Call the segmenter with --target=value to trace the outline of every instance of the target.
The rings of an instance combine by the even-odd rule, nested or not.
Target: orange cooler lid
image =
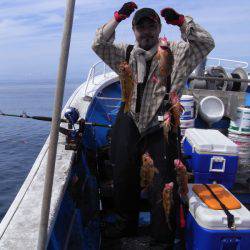
[[[222,186],[218,184],[210,184],[208,185],[224,205],[225,205],[228,210],[240,209],[241,207],[241,203],[228,191]],[[214,197],[212,194],[204,185],[200,184],[196,184],[194,185],[193,185],[192,189],[201,200],[210,208],[214,210],[222,210],[222,209],[219,203]]]

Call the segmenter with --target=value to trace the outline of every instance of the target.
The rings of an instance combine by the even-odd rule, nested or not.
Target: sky
[[[0,81],[7,80],[33,81],[40,80],[52,80],[56,78],[60,53],[60,48],[66,3],[66,0],[0,0]],[[146,7],[150,7],[155,9],[159,13],[162,8],[167,7],[173,7],[181,14],[192,16],[196,22],[201,25],[211,33],[215,41],[216,47],[210,54],[211,57],[217,57],[236,60],[241,60],[250,63],[250,0],[191,0],[187,1],[181,0],[142,0],[136,2],[139,8]],[[119,10],[126,1],[112,0],[76,0],[75,14],[67,76],[68,80],[75,79],[82,81],[86,80],[88,71],[93,64],[99,60],[91,49],[91,45],[96,29],[110,19],[113,15],[114,11]],[[131,26],[132,17],[119,24],[116,36],[118,42],[134,43],[134,37]],[[178,28],[167,24],[162,20],[163,25],[162,32],[169,40],[180,40],[180,32]]]

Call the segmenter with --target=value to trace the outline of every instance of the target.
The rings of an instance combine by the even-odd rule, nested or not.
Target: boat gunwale
[[[6,239],[3,239],[5,234],[9,227],[13,221],[16,214],[28,192],[32,186],[34,180],[42,166],[47,159],[49,135],[45,143],[42,148],[37,157],[29,173],[18,192],[11,205],[7,211],[0,224],[0,247]],[[92,103],[96,95],[104,88],[110,85],[118,80],[118,76],[113,74],[113,71],[112,74],[106,73],[106,75],[102,77],[97,77],[99,81],[98,87],[96,83],[92,87],[91,85],[93,95],[90,102],[85,100],[84,99],[85,95],[81,93],[86,93],[86,88],[87,86],[86,81],[82,84],[75,90],[66,103],[64,107],[62,113],[62,117],[65,110],[68,106],[72,106],[81,104],[81,117],[85,118],[87,111],[89,107]],[[59,194],[58,198],[52,197],[53,199],[51,202],[50,216],[48,230],[48,240],[52,232],[63,197],[69,180],[70,172],[72,165],[73,165],[74,153],[72,152],[69,166],[67,168],[67,175],[63,184],[61,185],[62,189],[57,193]],[[59,137],[58,146],[61,140],[65,140],[64,135],[60,135]],[[20,242],[16,241],[14,245],[20,245]],[[55,186],[53,184],[53,194],[55,190]],[[66,126],[65,124],[61,124],[62,126]],[[31,237],[30,241],[33,239]],[[85,105],[82,104],[85,103]]]

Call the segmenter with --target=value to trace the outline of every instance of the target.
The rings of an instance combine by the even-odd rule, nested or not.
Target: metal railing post
[[[104,63],[104,77],[106,77],[106,69],[107,71],[106,63]]]
[[[96,69],[94,66],[93,71],[92,80],[92,84],[94,84],[94,80]]]
[[[54,106],[50,136],[48,157],[45,178],[43,197],[42,203],[40,224],[39,229],[38,243],[37,250],[44,250],[47,248],[48,240],[47,238],[48,234],[48,224],[53,182],[55,165],[59,130],[63,99],[68,59],[70,44],[74,14],[75,0],[68,0],[67,3],[65,20],[64,25],[64,29],[61,47],[61,51],[60,60],[57,79],[57,89],[56,87]]]

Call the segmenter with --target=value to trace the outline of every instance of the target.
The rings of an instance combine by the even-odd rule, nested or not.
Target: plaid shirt
[[[171,91],[176,91],[181,95],[185,83],[188,77],[196,67],[209,53],[214,47],[214,41],[210,34],[199,25],[193,22],[191,17],[186,16],[183,24],[180,28],[183,41],[173,42],[169,42],[171,51],[172,51],[174,58],[173,70],[171,74]],[[159,63],[155,55],[152,61],[151,67],[144,91],[142,101],[140,113],[136,115],[135,111],[137,92],[136,84],[133,92],[131,104],[131,113],[137,125],[140,132],[142,132],[151,127],[159,123],[157,117],[159,108],[167,92],[165,84],[157,83],[155,79],[159,79]],[[103,33],[103,26],[97,30],[94,42],[92,47],[98,56],[118,74],[119,74],[119,70],[118,70],[120,63],[126,61],[126,51],[129,44],[118,44],[114,43],[115,37],[115,32],[111,38],[107,39]],[[131,65],[134,80],[138,78],[136,76],[137,72],[136,61],[131,52],[129,64]]]

